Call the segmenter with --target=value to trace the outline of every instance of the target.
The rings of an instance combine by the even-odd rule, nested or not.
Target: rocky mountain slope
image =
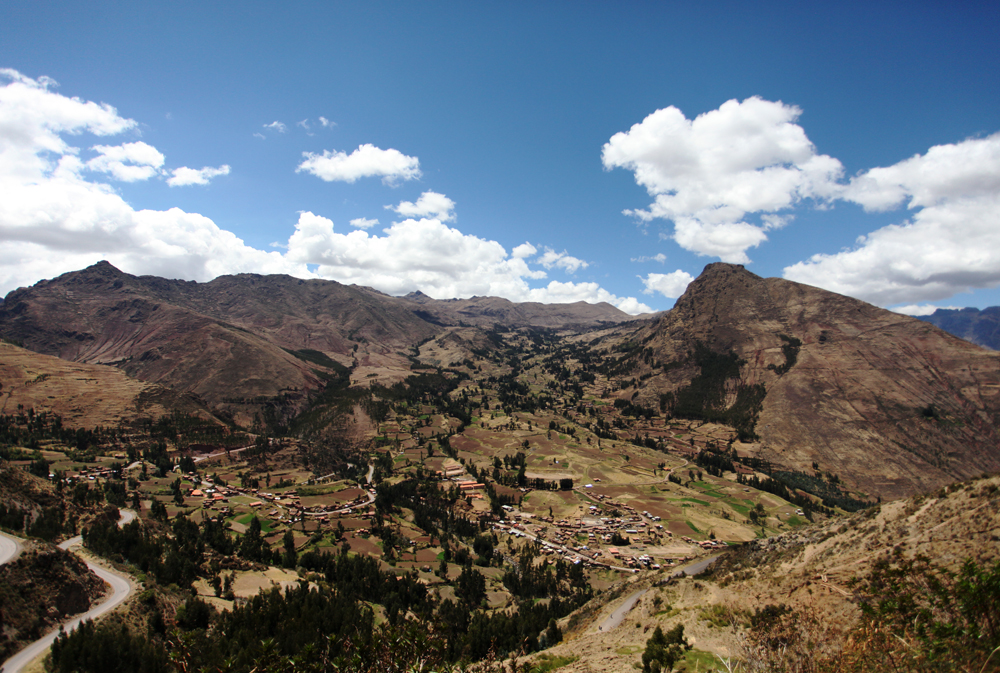
[[[920,316],[919,319],[930,323],[946,331],[978,345],[994,350],[1000,350],[1000,307],[989,307],[982,310],[970,307],[958,309],[938,309],[932,314],[928,316]]]
[[[9,293],[0,306],[0,334],[38,352],[77,362],[116,365],[135,377],[194,394],[245,422],[269,406],[288,416],[303,410],[312,396],[345,367],[409,370],[410,348],[441,333],[444,326],[465,324],[560,326],[617,322],[632,318],[609,305],[517,305],[503,299],[483,298],[446,302],[415,295],[408,298],[391,297],[371,289],[327,281],[247,274],[221,277],[200,283],[126,274],[104,261],[88,268]]]
[[[914,318],[893,313],[854,299],[781,279],[758,277],[738,265],[712,264],[690,286],[671,311],[636,334],[642,360],[635,374],[649,375],[636,399],[654,405],[661,401],[676,414],[711,419],[721,416],[744,430],[745,451],[810,474],[817,470],[842,477],[848,484],[873,496],[892,497],[927,491],[953,481],[1000,469],[1000,357]]]

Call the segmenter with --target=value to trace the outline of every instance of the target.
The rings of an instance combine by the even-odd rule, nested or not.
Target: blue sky
[[[222,273],[252,272],[324,277],[399,294],[418,289],[437,297],[493,294],[519,301],[609,301],[631,312],[666,309],[707,262],[737,261],[761,276],[784,276],[892,307],[1000,305],[1000,10],[971,3],[708,3],[231,2],[203,3],[6,3],[0,13],[0,192],[0,293],[104,259],[131,273],[207,280]]]

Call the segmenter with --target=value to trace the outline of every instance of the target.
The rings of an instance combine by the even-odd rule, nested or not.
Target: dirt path
[[[58,626],[5,661],[0,669],[1,673],[19,673],[47,651],[58,635],[61,629],[68,633],[77,627],[82,621],[96,618],[112,610],[124,601],[132,593],[133,587],[130,577],[103,567],[83,557],[88,569],[110,585],[112,591],[106,599],[88,611]],[[118,525],[122,526],[136,518],[136,513],[130,510],[122,510]],[[82,536],[77,536],[60,544],[60,548],[68,550],[82,543]]]

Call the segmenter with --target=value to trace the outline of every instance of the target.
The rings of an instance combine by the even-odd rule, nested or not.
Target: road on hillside
[[[5,661],[0,669],[1,673],[19,673],[30,663],[47,651],[58,635],[61,629],[68,633],[77,627],[82,621],[96,618],[112,610],[120,604],[131,594],[133,587],[127,576],[102,567],[84,559],[87,566],[91,571],[111,586],[111,593],[105,600],[90,610],[61,625],[56,627],[44,636],[26,647]],[[119,526],[123,526],[137,517],[133,510],[120,510]],[[77,536],[58,545],[65,551],[83,542],[81,536]]]
[[[678,570],[672,574],[672,577],[677,578],[685,576],[693,576],[697,575],[703,571],[720,557],[720,555],[715,555],[698,561],[690,565]]]
[[[14,560],[20,555],[22,549],[19,539],[0,532],[0,565],[5,564]]]
[[[634,592],[627,597],[624,602],[609,615],[598,627],[597,632],[603,633],[608,632],[619,626],[627,614],[634,606],[641,596],[645,594],[649,589]]]
[[[633,608],[635,604],[649,589],[634,592],[599,625],[596,632],[603,633],[608,632],[620,625],[629,611]],[[705,570],[709,565],[718,559],[718,555],[702,559],[684,568],[678,570],[671,575],[672,579],[686,576],[694,576]]]

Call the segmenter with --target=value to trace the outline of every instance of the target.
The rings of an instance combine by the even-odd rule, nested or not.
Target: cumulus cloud
[[[649,273],[645,279],[640,277],[645,287],[644,294],[650,294],[659,293],[665,297],[675,299],[681,296],[688,286],[694,279],[692,275],[681,270],[677,270],[668,274]]]
[[[392,210],[405,217],[412,218],[433,218],[445,222],[454,220],[454,213],[455,203],[445,195],[430,191],[426,191],[421,194],[416,203],[405,201],[396,206],[385,206],[386,209]]]
[[[134,209],[108,185],[94,180],[95,175],[115,175],[110,162],[116,159],[127,165],[154,165],[152,152],[129,144],[109,146],[98,154],[107,158],[109,170],[95,174],[63,137],[86,132],[105,137],[133,130],[137,122],[122,117],[110,106],[62,96],[50,90],[54,82],[43,78],[33,80],[13,71],[1,71],[6,86],[0,86],[0,208],[0,293],[106,259],[126,272],[205,281],[221,275],[241,272],[283,273],[302,278],[320,277],[370,286],[392,294],[420,289],[439,298],[470,296],[474,294],[502,296],[515,301],[607,301],[630,313],[649,310],[635,298],[614,296],[595,283],[551,283],[535,289],[527,281],[545,278],[545,271],[529,264],[538,249],[526,242],[509,254],[498,242],[467,235],[435,218],[408,218],[389,227],[379,236],[356,228],[345,235],[335,231],[332,220],[303,211],[287,243],[274,245],[280,249],[267,252],[251,247],[206,217],[174,208],[163,211]],[[173,170],[172,178],[190,185],[225,168]]]
[[[210,219],[174,208],[166,211],[135,210],[108,185],[85,178],[87,172],[97,170],[117,178],[132,176],[122,168],[162,165],[162,155],[145,143],[97,146],[98,161],[82,162],[79,149],[68,144],[63,137],[89,133],[100,136],[111,136],[136,129],[136,121],[119,116],[113,107],[64,96],[52,91],[53,81],[43,78],[35,80],[8,69],[0,74],[6,85],[0,87],[0,193],[6,195],[0,201],[0,293],[106,259],[129,272],[208,280],[224,272],[269,270],[290,273],[303,271],[277,253],[267,253],[248,247],[232,233],[219,229]]]
[[[897,224],[888,225],[858,239],[854,248],[834,254],[819,254],[784,269],[784,277],[856,297],[884,306],[902,303],[938,301],[963,291],[1000,285],[1000,228],[996,214],[1000,211],[1000,133],[989,136],[930,148],[925,155],[918,155],[889,167],[877,167],[853,177],[843,195],[868,210],[886,210],[905,205],[913,216]]]
[[[563,269],[569,273],[575,273],[578,269],[589,267],[588,263],[584,261],[569,255],[564,251],[560,253],[550,248],[546,247],[544,253],[538,257],[536,261],[546,269],[559,268]]]
[[[363,229],[367,230],[379,224],[379,219],[356,218],[349,221],[351,226],[359,229]]]
[[[512,251],[511,257],[523,259],[535,255],[537,252],[537,248],[528,242],[526,242],[515,247]]]
[[[795,123],[802,111],[797,107],[754,97],[741,101],[732,100],[690,121],[674,106],[656,111],[626,132],[617,133],[603,146],[602,159],[605,169],[624,168],[633,172],[636,180],[655,200],[648,208],[624,211],[646,222],[659,218],[674,222],[673,239],[686,250],[736,263],[750,262],[745,251],[767,240],[766,231],[783,223],[772,216],[804,199],[828,200],[836,196],[843,187],[837,182],[844,170],[839,160],[818,154],[802,128]],[[760,222],[747,221],[748,215],[765,216]]]
[[[297,172],[308,172],[327,182],[338,181],[353,183],[363,177],[381,177],[384,183],[392,185],[401,180],[406,181],[421,177],[418,158],[407,156],[392,148],[384,150],[370,144],[363,144],[350,154],[340,151],[324,151],[321,155],[309,152],[303,152],[304,159],[297,168]]]
[[[336,122],[334,122],[322,116],[321,115],[318,119],[322,127],[327,128],[331,128],[337,126]]]
[[[275,121],[271,123],[263,125],[263,129],[264,128],[276,131],[280,133],[287,133],[287,126],[283,123],[279,121]]]
[[[108,173],[118,180],[125,182],[131,182],[146,180],[159,174],[165,160],[165,156],[152,146],[140,141],[114,146],[97,145],[91,149],[99,154],[86,163],[87,168],[93,171]]]
[[[172,177],[167,179],[167,184],[172,187],[178,186],[199,185],[207,185],[213,178],[224,175],[229,175],[231,168],[227,165],[223,165],[217,168],[209,167],[204,167],[200,169],[194,169],[186,167],[177,168],[172,171]]]
[[[581,301],[610,303],[629,313],[649,312],[651,308],[632,297],[618,297],[595,284],[552,281],[544,287],[531,288],[526,280],[545,277],[544,271],[531,269],[522,254],[531,254],[522,245],[517,253],[509,255],[499,243],[465,234],[434,219],[411,219],[394,223],[379,237],[360,230],[343,234],[336,232],[333,221],[309,212],[303,212],[289,241],[286,257],[291,262],[316,266],[318,276],[374,287],[388,293],[397,295],[419,290],[431,296],[442,298],[480,295],[505,297],[514,301],[533,301],[545,303],[560,303]]]

